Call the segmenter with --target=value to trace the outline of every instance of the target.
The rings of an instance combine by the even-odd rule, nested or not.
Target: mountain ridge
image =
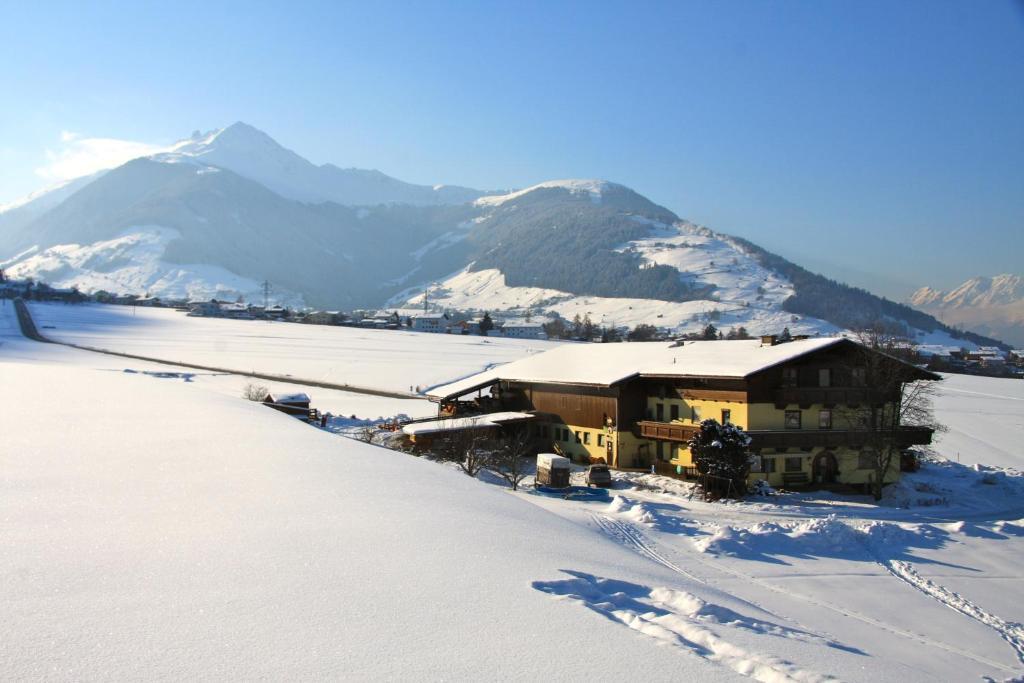
[[[933,315],[947,324],[968,327],[1005,340],[1020,347],[1024,347],[1024,276],[1008,273],[998,275],[974,277],[947,291],[926,286],[918,289],[908,299],[909,303]]]
[[[585,312],[588,300],[599,301],[611,324],[629,318],[685,332],[711,324],[748,327],[751,332],[778,332],[785,326],[811,333],[829,333],[882,319],[931,341],[953,343],[959,333],[929,315],[810,272],[747,241],[691,224],[623,184],[593,179],[554,180],[503,193],[403,183],[380,172],[312,164],[252,126],[238,122],[224,129],[196,134],[164,151],[105,172],[19,224],[0,226],[0,258],[36,248],[8,267],[13,275],[42,278],[61,286],[102,280],[89,273],[124,273],[124,286],[178,293],[184,286],[192,297],[225,290],[224,282],[252,284],[268,278],[288,296],[316,307],[376,307],[382,304],[409,305],[424,292],[453,289],[450,299],[475,309],[473,297],[452,287],[476,287],[494,294],[494,310],[522,310],[518,297],[528,297],[537,314]],[[195,273],[196,286],[185,287],[189,273]],[[16,211],[32,210],[31,201]],[[132,268],[122,262],[137,258]]]

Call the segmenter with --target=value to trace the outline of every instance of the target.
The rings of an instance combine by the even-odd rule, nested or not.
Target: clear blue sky
[[[750,239],[817,271],[898,298],[920,284],[951,286],[973,275],[1024,271],[1024,5],[1015,0],[894,2],[449,3],[37,3],[0,0],[0,203],[47,184],[38,171],[62,153],[61,132],[160,144],[243,119],[315,162],[370,168],[413,182],[508,188],[561,177],[599,177],[624,183],[686,218]]]

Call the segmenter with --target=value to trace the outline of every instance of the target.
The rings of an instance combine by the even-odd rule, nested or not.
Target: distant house
[[[345,316],[338,311],[313,311],[305,315],[302,321],[310,324],[329,325],[335,325],[339,324],[345,320]]]
[[[275,305],[265,308],[262,312],[263,317],[277,319],[281,319],[287,317],[289,314],[289,310],[279,305]]]
[[[467,335],[480,333],[479,320],[463,320],[451,323],[447,325],[447,330],[449,333]]]
[[[412,330],[422,332],[442,333],[447,331],[448,318],[442,314],[436,314],[424,313],[413,318]]]
[[[192,316],[209,317],[218,316],[220,313],[220,305],[215,301],[194,301],[188,303],[188,315]]]
[[[1024,350],[1019,349],[1009,351],[1007,358],[1007,362],[1010,364],[1020,368],[1024,368]]]
[[[250,319],[253,317],[247,304],[238,302],[240,303],[223,303],[219,305],[219,314],[223,317],[242,319]]]
[[[501,336],[512,338],[541,339],[547,339],[547,335],[544,331],[543,325],[539,323],[510,323],[506,322],[500,329]]]
[[[304,393],[285,394],[279,393],[272,393],[267,396],[263,403],[275,409],[290,415],[304,418],[310,416],[310,399],[308,395]]]

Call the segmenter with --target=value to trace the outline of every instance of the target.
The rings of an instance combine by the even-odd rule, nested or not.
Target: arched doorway
[[[813,482],[819,484],[830,484],[835,483],[838,475],[838,463],[833,453],[829,451],[823,451],[814,458],[812,464],[812,474]]]

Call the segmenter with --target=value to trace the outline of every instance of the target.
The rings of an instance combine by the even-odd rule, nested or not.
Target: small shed
[[[283,394],[279,393],[271,393],[263,400],[264,404],[287,414],[299,417],[309,417],[310,413],[310,399],[308,395],[304,393]]]

